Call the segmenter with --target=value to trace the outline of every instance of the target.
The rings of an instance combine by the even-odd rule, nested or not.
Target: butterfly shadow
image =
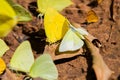
[[[39,12],[37,12],[37,2],[33,2],[29,3],[28,10],[29,8],[29,10],[33,15],[34,16],[38,16],[39,14]]]
[[[38,32],[35,32],[30,34],[26,34],[28,36],[30,37],[27,40],[30,41],[31,44],[31,46],[34,51],[36,51],[37,54],[40,54],[41,53],[42,55],[43,52],[46,44],[46,35],[45,35],[45,32],[44,29],[40,29]],[[24,34],[25,34],[25,33]]]
[[[86,80],[97,80],[96,77],[95,73],[92,67],[93,63],[92,65],[92,56],[89,54],[91,54],[88,50],[85,54],[87,55],[84,56],[87,60],[88,67],[87,70]]]
[[[73,51],[59,52],[59,45],[58,45],[55,51],[55,57],[59,57],[54,60],[55,64],[59,64],[71,61],[79,57],[79,56],[83,56],[77,53],[79,50]],[[74,54],[76,55],[73,55]]]
[[[86,80],[97,80],[96,75],[92,67],[93,63],[93,58],[90,51],[89,50],[87,46],[87,44],[86,44],[82,47],[85,48],[86,52],[85,51],[85,56],[84,57],[86,58],[88,66],[87,71]],[[94,39],[90,42],[92,42],[92,44],[98,48],[102,47],[101,46],[101,42],[97,39]]]
[[[97,0],[93,0],[93,1],[86,5],[92,8],[94,8],[98,6],[98,1]]]
[[[56,60],[53,62],[57,65],[58,64],[60,64],[71,61],[79,57],[81,55],[76,55],[76,56],[69,58],[64,58]]]
[[[118,80],[120,80],[120,74],[117,79]]]
[[[56,65],[59,64],[71,61],[78,58],[79,57],[83,57],[87,59],[87,62],[88,66],[87,71],[86,80],[97,80],[95,74],[94,70],[92,68],[92,57],[90,53],[86,48],[86,46],[82,47],[85,48],[87,50],[84,54],[84,51],[83,54],[76,55],[72,57],[68,58],[62,58],[54,61]],[[58,53],[58,51],[56,48],[56,53]],[[71,52],[66,52],[66,54],[67,54]],[[63,54],[65,54],[64,52]],[[61,52],[61,54],[62,54],[62,53]],[[74,54],[74,53],[73,52],[73,54]],[[59,55],[60,54],[58,54],[58,55]],[[69,54],[69,55],[70,55],[71,54]],[[57,56],[57,55],[56,54],[56,56]]]

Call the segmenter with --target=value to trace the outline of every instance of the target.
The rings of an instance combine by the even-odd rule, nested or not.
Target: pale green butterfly
[[[27,73],[30,77],[34,78],[38,78],[39,77],[43,79],[49,80],[53,80],[57,79],[58,75],[58,73],[57,69],[52,60],[49,54],[44,54],[40,56],[34,61],[34,57],[32,51],[29,41],[24,41],[24,42],[20,44],[20,45],[17,49],[13,55],[11,60],[10,61],[10,67],[12,70],[21,71]]]
[[[28,21],[32,20],[32,16],[31,15],[28,11],[28,10],[25,9],[25,8],[18,4],[14,2],[12,1],[14,0],[6,0],[13,8],[18,18],[19,23],[20,22],[24,21]]]
[[[85,29],[81,28],[76,28],[70,24],[70,28],[66,33],[61,42],[59,48],[59,52],[73,51],[80,49],[84,44],[83,40],[81,39],[84,39],[84,35],[88,35],[88,33]]]
[[[6,44],[1,38],[0,40],[0,56],[1,58],[8,49],[9,51],[9,48]]]
[[[38,11],[42,13],[42,14],[46,14],[44,13],[46,12],[48,8],[52,8],[58,11],[60,11],[64,9],[66,7],[72,4],[74,4],[69,0],[37,0]]]

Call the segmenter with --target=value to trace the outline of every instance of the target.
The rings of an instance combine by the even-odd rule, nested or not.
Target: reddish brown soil
[[[114,72],[110,78],[110,80],[120,80],[120,0],[106,0],[102,0],[104,1],[100,4],[98,6],[95,2],[91,3],[94,0],[72,0],[75,4],[63,10],[62,13],[65,17],[67,17],[69,21],[78,23],[88,30],[88,32],[100,40],[102,44],[102,47],[100,48],[100,52],[104,59],[104,60],[111,70],[115,71]],[[33,16],[33,20],[29,22],[23,23],[19,23],[10,34],[6,37],[4,39],[9,47],[10,47],[10,49],[3,57],[4,61],[5,59],[6,64],[9,64],[9,62],[13,53],[19,44],[23,41],[27,39],[31,42],[32,48],[35,55],[34,56],[36,57],[41,53],[44,51],[45,44],[45,39],[44,26],[40,24],[40,20],[37,20],[37,16],[38,14],[36,11],[36,0],[15,0],[15,1],[23,6],[30,11]],[[88,56],[86,55],[82,55],[71,58],[55,61],[57,68],[59,72],[59,79],[57,80],[96,80],[94,72],[91,67],[91,58]],[[86,22],[86,18],[88,3],[90,8],[91,6],[92,8],[98,16],[99,17],[99,21],[95,23],[87,24],[81,24]],[[8,70],[9,74],[5,75],[6,71],[1,77],[2,77],[0,80],[17,80],[19,79],[12,78],[11,75],[12,77],[16,73],[10,72]],[[23,80],[23,74],[21,74],[17,77],[21,78],[19,80]],[[112,2],[112,1],[113,1],[113,5]]]

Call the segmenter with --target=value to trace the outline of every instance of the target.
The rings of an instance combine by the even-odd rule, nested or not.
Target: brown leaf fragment
[[[96,47],[100,48],[102,46],[101,43],[97,38],[90,34],[89,33],[86,37],[86,39],[87,39],[95,45]]]
[[[104,61],[101,55],[100,54],[99,49],[92,44],[92,42],[90,42],[86,37],[85,42],[88,48],[91,53],[91,55],[93,59],[92,63],[94,64],[92,66],[95,72],[97,79],[98,80],[108,80],[111,75],[113,72],[114,71],[111,71]]]
[[[58,44],[54,44],[50,45],[46,45],[45,48],[44,53],[49,53],[51,56],[53,60],[57,60],[67,58],[69,58],[82,54],[83,50],[84,49],[80,49],[76,51],[62,52],[58,52],[58,46],[59,48]]]

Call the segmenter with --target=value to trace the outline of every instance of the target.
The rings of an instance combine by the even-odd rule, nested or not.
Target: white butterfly
[[[70,29],[68,30],[63,38],[63,40],[62,40],[60,45],[59,48],[59,52],[73,51],[80,49],[84,44],[83,40],[81,39],[84,39],[84,35],[88,35],[89,34],[85,29],[81,28],[76,28],[70,24]]]

